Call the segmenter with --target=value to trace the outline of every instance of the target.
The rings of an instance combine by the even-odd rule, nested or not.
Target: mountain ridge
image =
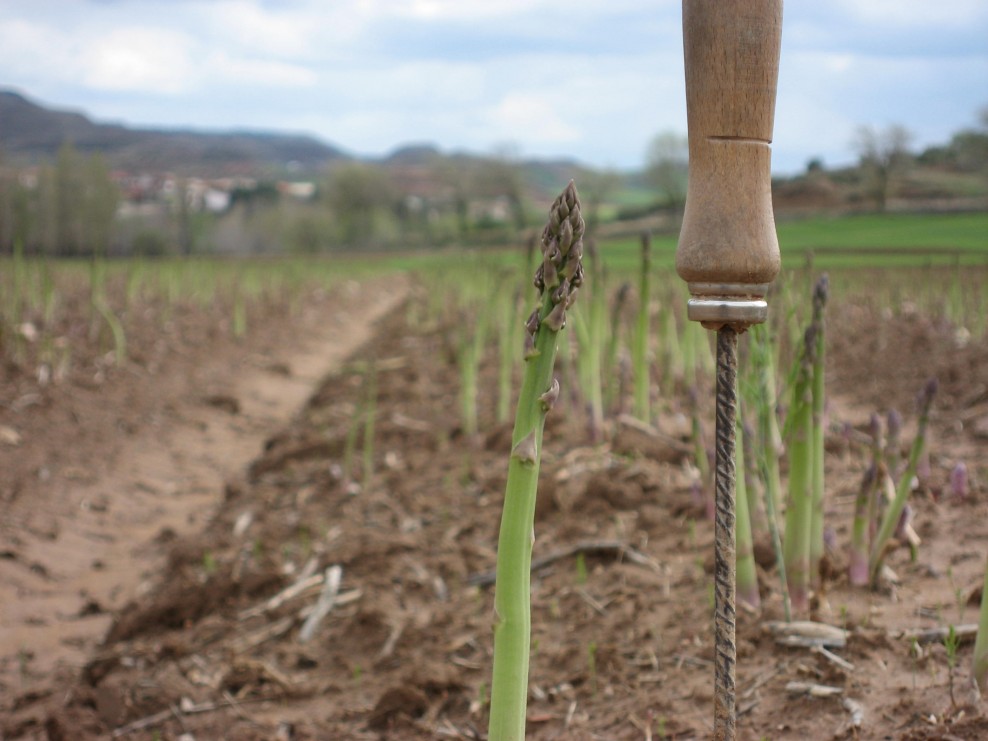
[[[290,168],[305,171],[319,171],[332,161],[355,159],[340,148],[306,134],[238,129],[211,131],[188,128],[131,127],[123,124],[99,122],[82,112],[49,107],[16,90],[1,88],[0,93],[0,148],[5,156],[16,162],[32,162],[52,157],[66,141],[80,152],[102,152],[111,166],[135,171],[180,170],[191,174],[216,175],[258,170]]]
[[[439,161],[490,160],[491,156],[464,151],[444,152],[435,143],[423,141],[401,143],[380,157],[359,156],[310,134],[246,129],[238,127],[217,131],[192,128],[132,127],[122,123],[97,121],[84,112],[48,106],[15,89],[0,87],[0,152],[5,160],[17,164],[34,164],[53,157],[66,140],[77,150],[86,153],[101,152],[111,167],[136,172],[178,171],[183,174],[214,177],[225,175],[318,175],[331,165],[349,162],[374,162],[390,167],[423,167]],[[570,158],[526,159],[517,163],[530,170],[564,173],[568,178],[577,170],[586,169]]]

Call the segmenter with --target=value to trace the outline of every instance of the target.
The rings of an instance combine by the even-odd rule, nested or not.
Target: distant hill
[[[16,91],[0,89],[0,154],[7,163],[23,164],[52,159],[67,140],[80,152],[102,152],[111,167],[136,172],[171,172],[208,177],[239,175],[259,177],[282,176],[318,176],[334,165],[357,161],[376,162],[401,180],[416,180],[418,190],[427,192],[436,187],[431,170],[442,162],[467,170],[490,161],[490,157],[466,152],[444,153],[432,143],[424,142],[401,145],[381,158],[356,157],[311,136],[270,132],[231,131],[223,132],[137,128],[114,123],[96,122],[83,113],[46,107]],[[537,195],[550,199],[566,181],[587,170],[571,160],[530,160],[518,161],[525,181]]]
[[[0,89],[0,149],[5,157],[15,162],[34,161],[51,158],[65,141],[70,141],[79,152],[103,152],[111,166],[137,171],[159,171],[172,170],[203,175],[255,174],[259,172],[289,168],[306,172],[319,171],[331,162],[351,158],[339,149],[306,135],[243,131],[211,132],[187,130],[145,129],[95,122],[82,113],[47,108],[14,91]]]

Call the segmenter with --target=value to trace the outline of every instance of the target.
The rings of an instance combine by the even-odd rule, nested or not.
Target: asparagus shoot
[[[813,362],[812,377],[812,466],[811,481],[812,485],[811,522],[809,549],[809,564],[811,581],[815,586],[819,586],[820,563],[824,552],[823,521],[823,509],[825,482],[824,463],[824,387],[825,330],[824,313],[829,291],[829,283],[827,274],[823,274],[814,288],[812,320],[815,327],[815,338],[816,344]]]
[[[650,385],[649,360],[650,309],[651,235],[646,232],[641,236],[641,264],[639,294],[639,306],[633,350],[634,386],[634,412],[636,417],[643,422],[650,422]]]
[[[933,399],[938,389],[938,382],[934,377],[926,383],[919,396],[919,416],[917,432],[912,444],[906,468],[899,479],[894,498],[889,504],[885,512],[872,548],[869,566],[872,582],[876,580],[884,558],[886,544],[898,524],[910,492],[920,456],[925,446],[926,431]],[[890,438],[892,433],[890,428]]]
[[[986,567],[985,576],[982,592],[977,635],[973,655],[973,677],[983,695],[988,692],[988,567]]]
[[[530,577],[535,505],[545,419],[559,393],[559,386],[552,376],[559,331],[565,326],[566,312],[583,280],[582,262],[584,223],[577,191],[572,180],[551,206],[549,220],[542,234],[542,262],[536,271],[535,282],[541,297],[541,305],[528,319],[524,374],[516,412],[498,547],[495,598],[494,658],[488,738],[492,741],[519,741],[525,737],[531,621],[530,609]]]
[[[789,501],[786,515],[784,549],[790,599],[795,610],[804,611],[809,607],[809,589],[811,579],[809,553],[812,511],[812,471],[813,457],[812,434],[812,370],[816,346],[815,329],[812,323],[806,332],[792,397],[789,489]]]

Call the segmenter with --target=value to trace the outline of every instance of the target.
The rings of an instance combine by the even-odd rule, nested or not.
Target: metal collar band
[[[730,326],[738,332],[742,332],[752,325],[764,322],[767,318],[768,306],[764,299],[770,284],[730,284],[708,283],[688,283],[691,296],[687,306],[687,315],[690,320],[699,322],[708,329],[718,330],[725,326]]]
[[[687,310],[687,315],[690,320],[700,322],[708,329],[718,330],[727,324],[732,327],[740,333],[752,325],[762,323],[767,319],[768,307],[767,302],[763,300],[703,299],[693,298],[688,301]]]

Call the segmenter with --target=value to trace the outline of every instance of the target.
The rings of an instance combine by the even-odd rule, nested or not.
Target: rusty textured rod
[[[736,737],[736,568],[735,501],[736,482],[735,443],[737,408],[738,331],[727,324],[717,332],[716,375],[715,528],[714,593],[715,613],[715,648],[714,741],[733,741]]]

